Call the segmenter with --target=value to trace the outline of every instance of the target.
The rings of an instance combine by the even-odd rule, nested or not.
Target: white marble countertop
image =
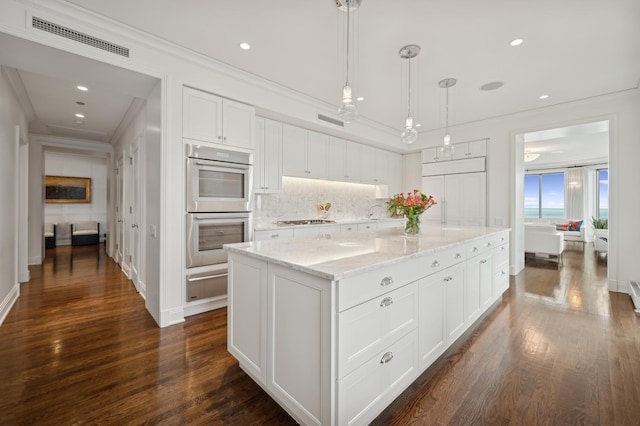
[[[339,280],[349,276],[399,263],[409,259],[426,255],[456,245],[489,235],[509,230],[509,228],[467,227],[442,226],[429,224],[423,227],[420,236],[405,237],[402,228],[391,228],[375,231],[353,232],[271,241],[258,241],[226,245],[223,247],[229,251],[279,264],[297,270],[332,280]]]
[[[369,223],[390,222],[390,221],[399,223],[404,222],[404,218],[396,218],[387,217],[383,218],[371,218],[335,219],[335,223],[307,224],[296,225],[288,224],[264,223],[256,224],[253,229],[259,231],[264,230],[268,230],[292,228],[309,227],[315,226],[319,227],[326,226],[348,224]]]

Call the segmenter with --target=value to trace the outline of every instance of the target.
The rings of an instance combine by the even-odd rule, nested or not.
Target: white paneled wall
[[[87,156],[45,151],[45,175],[80,177],[91,178],[91,203],[83,204],[45,203],[44,223],[71,223],[81,221],[94,220],[100,222],[100,233],[104,234],[106,230],[107,200],[107,167],[105,158]],[[70,240],[58,240],[58,244],[70,244]]]

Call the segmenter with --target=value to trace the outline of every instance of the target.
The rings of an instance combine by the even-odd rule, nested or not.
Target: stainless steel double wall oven
[[[187,145],[187,216],[186,220],[187,234],[186,267],[191,268],[187,277],[187,301],[225,295],[227,287],[226,270],[227,255],[223,248],[224,244],[243,242],[251,240],[252,221],[250,208],[251,204],[253,180],[252,154],[232,151],[198,145]]]

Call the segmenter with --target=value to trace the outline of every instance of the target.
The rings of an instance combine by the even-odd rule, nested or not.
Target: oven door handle
[[[218,167],[224,169],[234,169],[243,171],[249,169],[251,165],[242,164],[238,163],[231,163],[221,162],[213,160],[197,160],[193,162],[197,165],[201,166]]]
[[[188,276],[187,279],[188,282],[193,282],[198,281],[215,278],[219,278],[223,277],[228,276],[228,273],[223,273],[221,274],[217,274],[204,276],[202,277],[192,278]]]

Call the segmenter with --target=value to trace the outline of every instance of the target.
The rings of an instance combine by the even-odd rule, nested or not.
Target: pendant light
[[[449,88],[455,85],[458,81],[454,78],[449,78],[439,81],[439,87],[446,89],[446,109],[445,134],[443,140],[443,145],[440,149],[440,152],[444,155],[448,156],[452,155],[454,151],[454,147],[451,143],[451,137],[449,131]]]
[[[417,140],[418,134],[414,124],[414,119],[412,115],[412,76],[411,72],[412,64],[412,59],[416,57],[420,52],[421,48],[417,45],[408,45],[401,48],[399,52],[401,59],[408,59],[408,101],[407,116],[405,120],[405,127],[401,134],[401,140],[406,143],[411,144]]]
[[[342,90],[342,94],[341,103],[337,112],[339,116],[345,123],[349,123],[357,119],[358,115],[357,107],[353,101],[352,87],[351,87],[349,78],[350,76],[350,60],[351,48],[350,44],[351,34],[351,18],[352,10],[359,8],[362,0],[335,0],[339,9],[346,12],[346,49],[345,72],[345,83]]]

